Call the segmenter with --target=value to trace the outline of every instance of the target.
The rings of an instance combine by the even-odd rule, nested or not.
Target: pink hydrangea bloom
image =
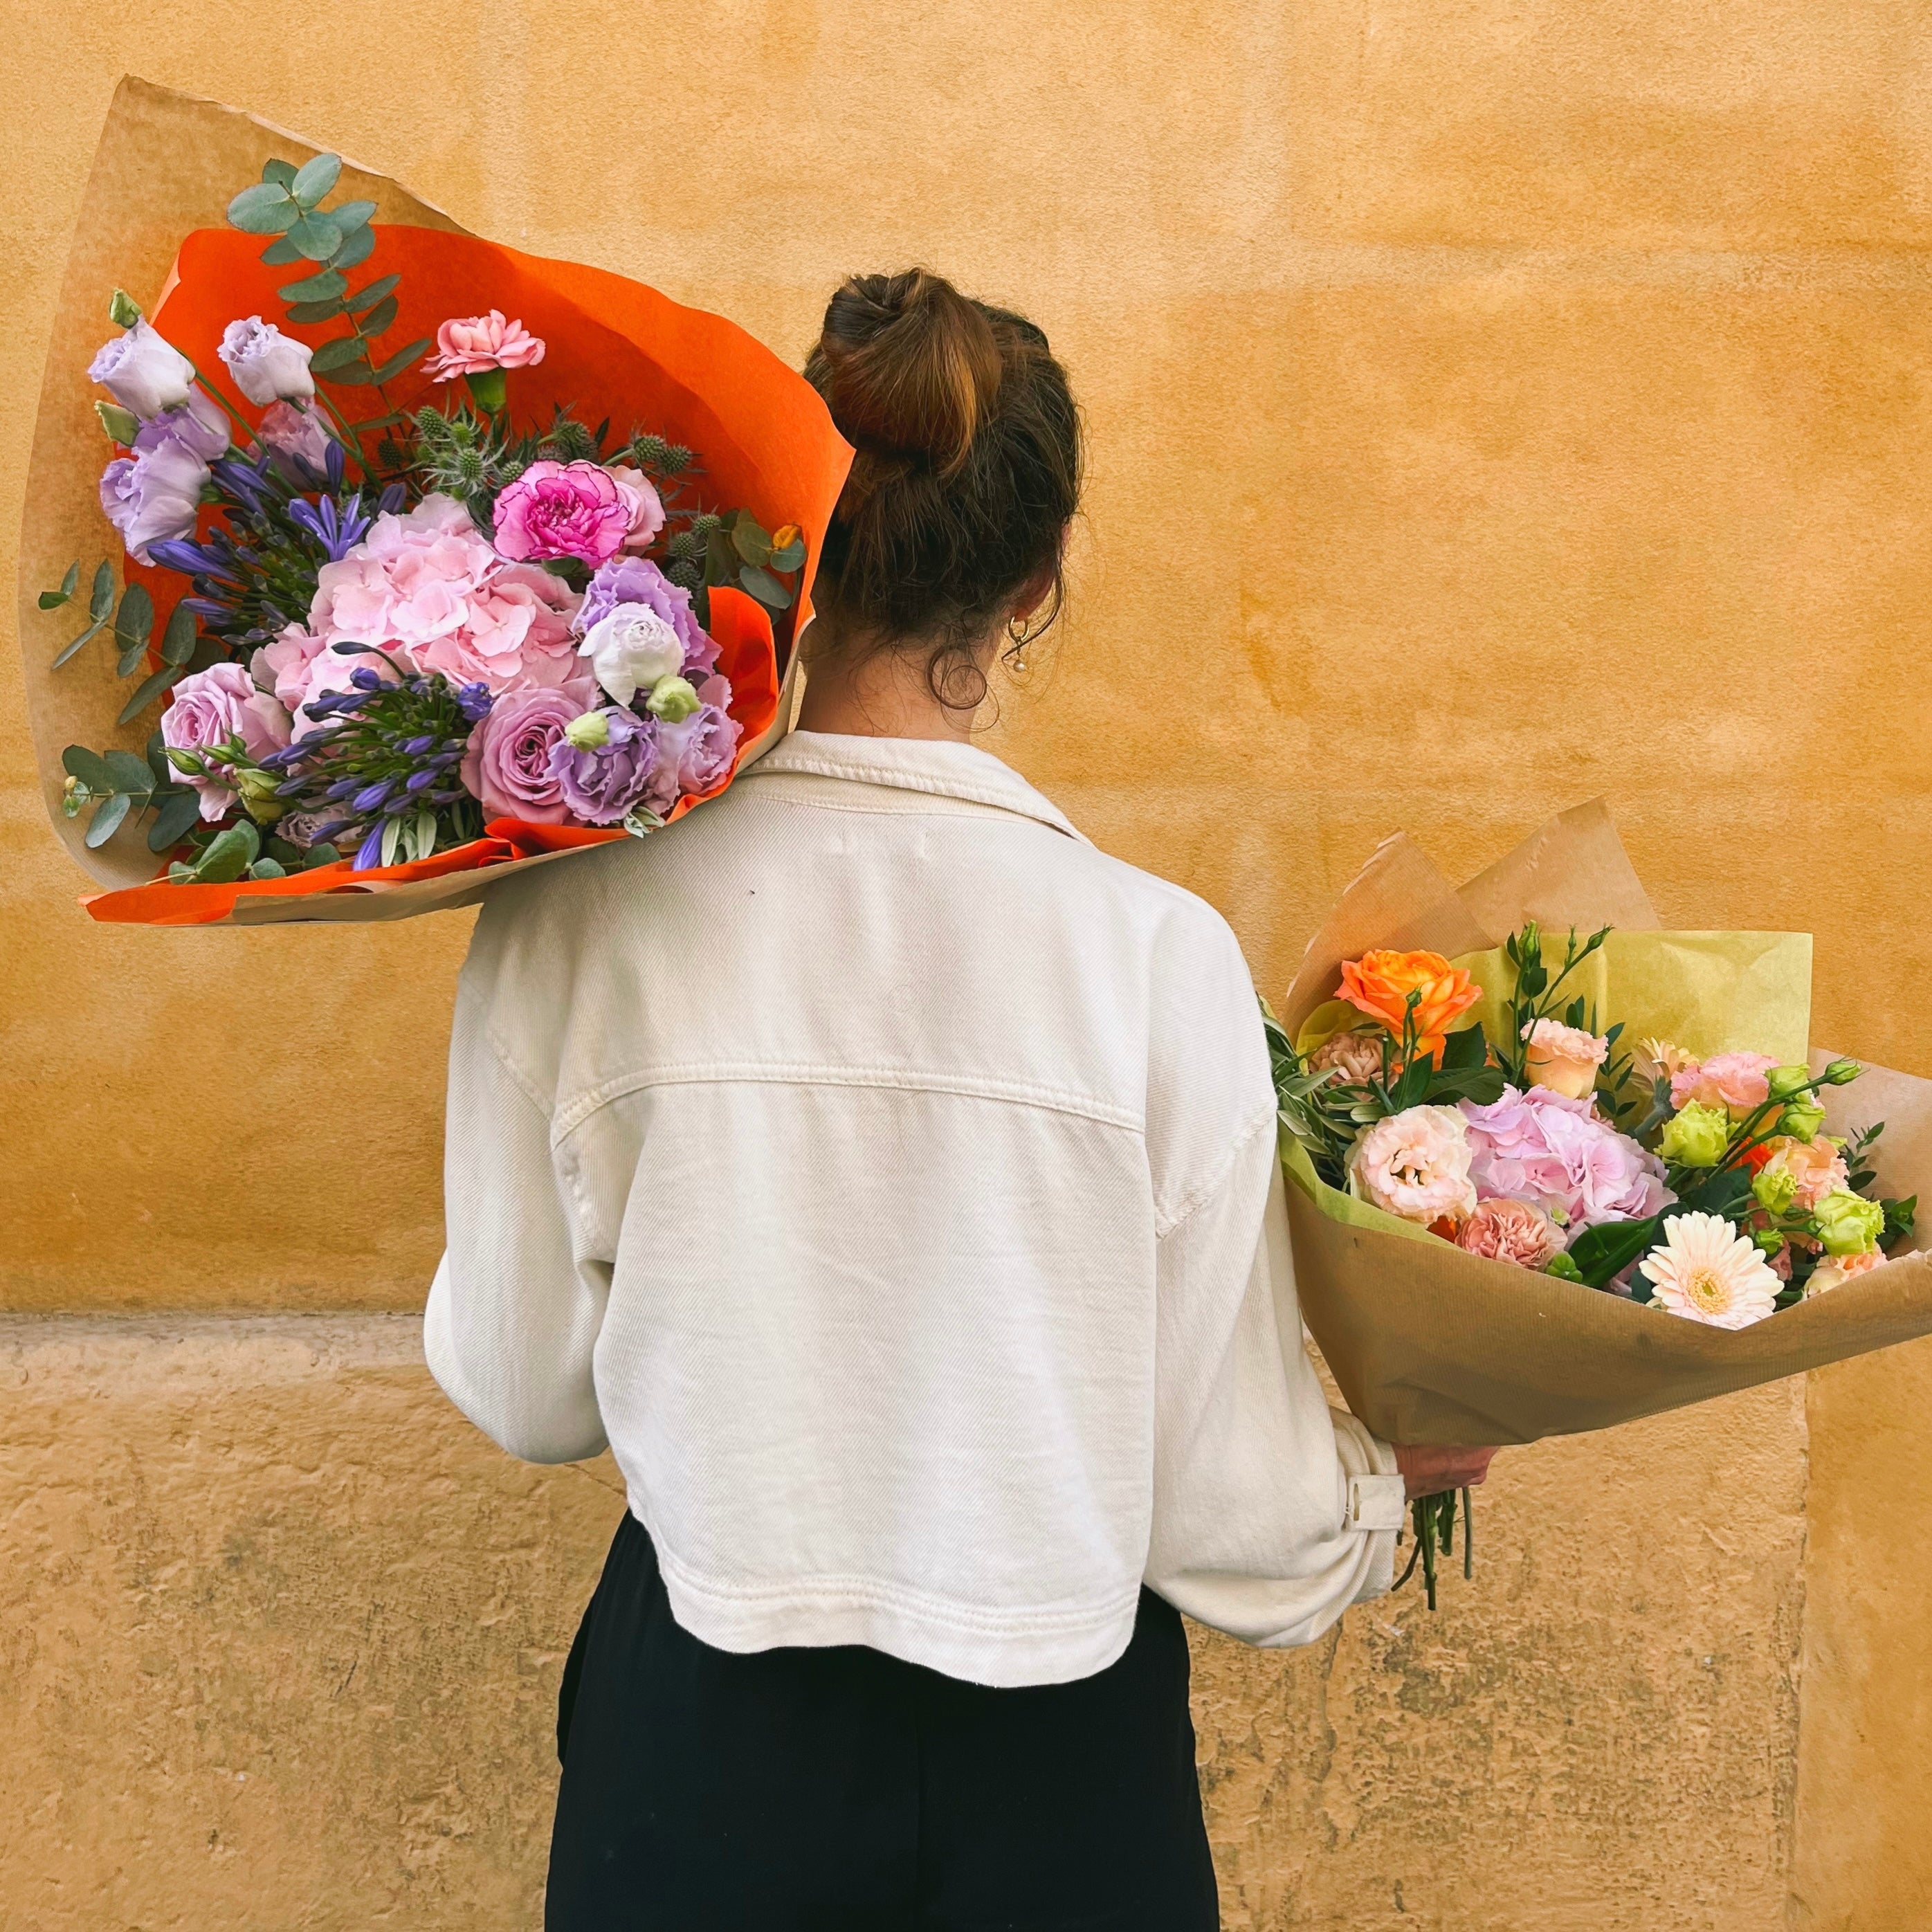
[[[1672,1106],[1678,1110],[1692,1100],[1730,1112],[1734,1118],[1742,1118],[1768,1099],[1768,1072],[1775,1063],[1770,1056],[1737,1052],[1716,1055],[1674,1073],[1670,1083]]]
[[[498,495],[493,542],[501,556],[516,561],[577,558],[593,567],[600,566],[622,550],[630,535],[634,505],[609,471],[586,460],[563,464],[545,459],[532,464]]]
[[[505,562],[476,528],[466,508],[449,496],[433,494],[406,514],[384,514],[340,562],[321,566],[308,631],[325,646],[348,640],[376,646],[415,670],[441,672],[455,683],[482,681],[494,693],[562,686],[580,674],[570,624],[578,600],[562,580],[538,567]],[[344,688],[357,664],[372,665],[388,676],[379,658],[341,656],[327,649],[313,658],[302,694],[304,704],[326,691]]]
[[[508,320],[500,310],[493,309],[487,315],[446,320],[439,327],[436,351],[422,367],[438,382],[494,369],[533,366],[543,360],[546,344],[525,330],[520,320]]]
[[[1610,1220],[1643,1218],[1656,1213],[1675,1197],[1664,1185],[1664,1166],[1656,1156],[1596,1116],[1592,1102],[1538,1088],[1525,1094],[1510,1086],[1490,1106],[1461,1102],[1472,1147],[1471,1175],[1480,1198],[1513,1198],[1540,1207],[1570,1232]]]

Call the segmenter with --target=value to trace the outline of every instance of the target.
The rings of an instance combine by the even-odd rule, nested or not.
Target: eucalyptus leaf
[[[304,259],[300,249],[284,235],[270,244],[262,253],[260,259],[264,264],[273,266],[285,266]]]
[[[404,412],[393,410],[376,416],[351,423],[349,426],[351,432],[358,436],[377,429],[393,426],[407,420]]]
[[[330,259],[333,266],[344,270],[358,266],[373,253],[376,239],[373,226],[364,224],[347,232]]]
[[[114,582],[110,563],[104,560],[98,566],[92,585],[89,603],[89,615],[98,623],[104,623],[110,617],[114,605]]]
[[[85,844],[90,849],[97,849],[110,839],[126,818],[133,802],[128,794],[118,793],[104,800],[96,808],[85,836]]]
[[[271,158],[264,164],[262,176],[262,182],[274,184],[285,190],[290,187],[296,178],[297,170],[296,164],[280,158]]]
[[[44,610],[59,608],[71,598],[77,586],[80,568],[80,563],[76,561],[70,566],[58,589],[54,591],[43,591],[38,593],[38,606]]]
[[[279,184],[267,181],[244,189],[230,202],[226,214],[230,224],[246,232],[279,236],[287,232],[303,215],[303,209]]]
[[[394,291],[400,284],[400,275],[392,274],[377,279],[346,298],[344,305],[348,313],[358,314],[373,307]]]
[[[154,776],[156,793],[160,793],[180,783],[174,768],[166,754],[167,748],[158,728],[151,732],[145,751],[146,760]]]
[[[196,622],[194,613],[183,604],[177,604],[169,617],[159,651],[165,664],[186,667],[192,656],[196,640]]]
[[[771,559],[772,548],[767,535],[748,513],[740,512],[730,526],[733,544],[745,564],[762,567]]]
[[[339,154],[325,153],[314,157],[298,170],[287,190],[289,194],[311,211],[334,190],[340,174],[342,164]]]
[[[788,572],[796,570],[802,563],[806,555],[806,548],[802,538],[796,539],[781,550],[773,550],[769,560],[769,568],[776,571]]]
[[[342,386],[368,386],[375,381],[376,375],[365,360],[346,363],[330,374],[328,379],[332,384]]]
[[[344,304],[338,298],[322,298],[313,301],[291,304],[286,311],[288,320],[296,324],[306,326],[321,323],[336,318],[344,312]]]
[[[274,858],[265,856],[254,861],[248,868],[248,877],[257,880],[287,877],[286,868]]]
[[[382,298],[368,314],[360,325],[364,336],[372,337],[380,334],[392,326],[396,318],[398,304],[397,298],[393,294]]]
[[[340,229],[331,218],[321,213],[311,212],[302,214],[288,231],[288,236],[303,256],[320,262],[328,262],[340,248],[343,238]]]
[[[429,338],[420,338],[410,343],[381,364],[374,372],[374,380],[379,383],[391,381],[401,374],[431,346]]]
[[[182,667],[164,665],[142,681],[128,700],[116,722],[124,725],[130,722],[151,703],[180,680],[186,674]]]
[[[158,854],[168,852],[181,842],[199,820],[200,794],[191,788],[183,787],[164,794],[157,791],[152,801],[158,806],[158,815],[147,836],[150,850]]]
[[[69,746],[62,752],[62,765],[65,770],[92,791],[102,794],[110,792],[116,788],[112,774],[100,754],[86,747],[75,744]]]
[[[364,360],[366,347],[359,338],[352,335],[334,338],[322,344],[314,350],[310,363],[311,373],[317,374],[328,374],[352,362]]]
[[[278,289],[278,295],[284,302],[294,304],[322,302],[344,295],[348,289],[347,278],[338,270],[331,267]]]
[[[361,200],[342,202],[328,212],[346,236],[368,222],[376,211],[376,205],[373,200]]]
[[[125,647],[139,645],[144,647],[151,635],[154,612],[152,597],[144,585],[136,583],[128,585],[124,592],[115,625],[116,636]]]
[[[763,570],[746,564],[739,572],[739,581],[744,590],[763,604],[774,610],[782,610],[790,607],[794,594],[790,589]]]
[[[310,847],[302,860],[301,869],[305,871],[322,866],[339,862],[342,856],[333,843],[324,842]]]
[[[124,645],[121,650],[116,665],[116,675],[123,679],[134,676],[141,668],[147,657],[147,645],[138,640],[130,644]]]
[[[63,648],[52,660],[52,668],[58,669],[65,664],[104,628],[104,620],[97,620]]]
[[[121,748],[109,749],[103,755],[113,788],[144,797],[154,788],[154,776],[144,758]]]
[[[218,834],[210,843],[194,869],[196,882],[210,884],[229,884],[240,879],[259,854],[259,838],[252,824],[245,819]]]

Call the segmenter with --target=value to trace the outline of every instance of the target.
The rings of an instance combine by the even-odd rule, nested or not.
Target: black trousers
[[[1129,1649],[1097,1676],[1067,1684],[1006,1690],[971,1685],[860,1646],[726,1654],[699,1642],[674,1622],[648,1533],[627,1514],[568,1660],[559,1706],[560,1791],[546,1901],[545,1932],[1216,1932],[1216,1888],[1202,1816],[1188,1700],[1189,1657],[1179,1615],[1144,1591]]]

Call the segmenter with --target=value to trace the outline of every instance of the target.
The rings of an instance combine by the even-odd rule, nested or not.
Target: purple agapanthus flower
[[[621,556],[601,566],[591,578],[572,626],[580,638],[619,605],[640,603],[670,626],[685,647],[682,674],[693,680],[715,670],[719,646],[699,626],[688,592],[669,580],[654,562],[645,558]]]

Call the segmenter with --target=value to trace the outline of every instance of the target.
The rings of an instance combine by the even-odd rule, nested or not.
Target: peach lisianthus
[[[1421,1105],[1376,1122],[1358,1140],[1348,1165],[1349,1191],[1386,1211],[1426,1227],[1442,1221],[1458,1225],[1477,1205],[1475,1190],[1469,1178],[1472,1154],[1466,1121],[1455,1108]]]
[[[1455,1235],[1456,1244],[1472,1254],[1538,1271],[1544,1268],[1564,1246],[1563,1234],[1548,1214],[1534,1204],[1501,1198],[1480,1202]]]
[[[1340,998],[1378,1021],[1398,1038],[1402,1034],[1408,994],[1419,995],[1413,1017],[1420,1050],[1424,1054],[1441,1052],[1450,1024],[1481,1000],[1481,988],[1473,985],[1467,970],[1453,967],[1442,955],[1432,952],[1378,950],[1342,964]]]
[[[1522,1030],[1526,1047],[1525,1064],[1530,1084],[1573,1099],[1583,1099],[1593,1091],[1598,1070],[1607,1058],[1608,1042],[1604,1038],[1546,1017],[1534,1021]]]
[[[1669,1313],[1732,1330],[1750,1325],[1772,1313],[1781,1281],[1752,1242],[1720,1216],[1695,1212],[1675,1216],[1664,1224],[1664,1240],[1638,1264],[1653,1288],[1654,1304]]]
[[[1800,1213],[1808,1213],[1827,1195],[1848,1184],[1848,1169],[1835,1142],[1821,1138],[1807,1143],[1781,1135],[1764,1142],[1760,1150],[1766,1156],[1757,1170],[1760,1177],[1789,1174],[1795,1184],[1792,1205]]]
[[[1887,1263],[1887,1257],[1879,1250],[1840,1256],[1826,1255],[1820,1262],[1805,1283],[1804,1294],[1807,1300],[1844,1285],[1846,1281],[1869,1273]]]
[[[1736,1052],[1718,1054],[1672,1073],[1671,1084],[1672,1106],[1680,1109],[1691,1101],[1728,1110],[1734,1119],[1742,1119],[1769,1099],[1768,1072],[1776,1063],[1770,1056],[1753,1053]]]

